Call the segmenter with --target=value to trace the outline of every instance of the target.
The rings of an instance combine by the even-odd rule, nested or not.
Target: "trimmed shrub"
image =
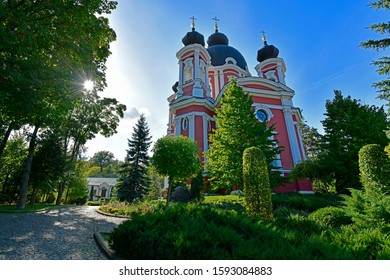
[[[338,195],[333,195],[329,194],[325,195],[314,194],[306,195],[308,194],[290,193],[279,193],[272,196],[273,205],[275,210],[280,207],[286,207],[292,209],[299,210],[307,212],[313,212],[321,208],[331,206],[341,206],[342,202],[342,198]]]
[[[320,225],[324,226],[325,227],[340,227],[343,225],[347,225],[352,223],[351,216],[350,218],[342,208],[334,207],[326,207],[317,210],[309,215],[309,219]]]
[[[244,192],[244,196],[247,213],[253,215],[260,216],[262,219],[267,220],[273,219],[271,193],[269,177],[266,159],[263,152],[258,147],[252,147],[244,150],[243,159],[243,172]]]
[[[361,181],[364,187],[367,192],[378,192],[386,194],[390,194],[390,159],[386,155],[383,149],[380,145],[374,144],[369,144],[361,148],[359,152],[359,165]]]

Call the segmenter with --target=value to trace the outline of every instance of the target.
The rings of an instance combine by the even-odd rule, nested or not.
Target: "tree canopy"
[[[273,163],[281,149],[276,147],[278,143],[273,139],[274,131],[273,127],[267,127],[267,123],[258,121],[254,114],[253,107],[253,101],[250,95],[246,94],[233,78],[222,97],[220,107],[216,109],[216,123],[218,128],[214,130],[214,134],[210,134],[210,140],[211,144],[209,150],[205,153],[206,159],[205,169],[210,179],[209,181],[213,190],[224,189],[229,189],[234,186],[243,188],[243,175],[242,163],[243,153],[246,148],[253,147],[258,147],[263,151],[266,157],[272,187],[280,186],[280,173]]]

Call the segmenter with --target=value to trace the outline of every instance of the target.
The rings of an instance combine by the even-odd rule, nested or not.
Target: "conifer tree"
[[[384,56],[377,60],[372,63],[379,68],[377,71],[380,75],[388,76],[385,80],[375,83],[374,82],[374,87],[378,89],[379,95],[380,98],[387,101],[390,106],[390,78],[389,80],[390,72],[390,56]],[[369,26],[370,29],[385,37],[376,40],[370,39],[360,44],[362,47],[377,50],[375,51],[386,50],[390,45],[390,21],[387,22],[377,23]],[[390,6],[390,0],[379,0],[371,3],[370,7],[377,9],[377,10],[382,9],[389,12]]]
[[[253,147],[257,147],[264,151],[270,175],[271,187],[275,187],[281,184],[281,180],[280,172],[271,164],[275,160],[277,154],[281,152],[280,148],[276,148],[276,140],[271,140],[273,137],[273,127],[267,127],[266,122],[261,122],[256,118],[252,107],[253,101],[250,95],[246,94],[242,88],[232,79],[221,100],[221,106],[216,109],[216,122],[218,127],[210,137],[211,144],[209,151],[205,152],[206,160],[206,164],[205,169],[213,191],[224,189],[228,190],[235,186],[243,189],[243,172],[242,163],[243,153],[246,148]]]
[[[142,113],[137,123],[133,129],[132,138],[128,140],[129,151],[127,149],[127,155],[124,163],[121,168],[120,173],[121,174],[117,184],[118,192],[117,192],[119,200],[126,200],[131,202],[147,193],[149,184],[148,174],[149,160],[148,150],[151,144],[151,136],[149,136],[149,129],[144,116]]]

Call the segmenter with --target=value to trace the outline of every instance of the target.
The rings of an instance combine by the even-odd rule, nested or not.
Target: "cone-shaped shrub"
[[[244,192],[244,196],[247,214],[259,216],[263,219],[268,220],[273,219],[271,192],[266,160],[263,152],[258,147],[253,147],[245,149],[243,156],[243,170]]]
[[[384,149],[380,145],[374,144],[369,144],[371,145],[366,145],[360,149],[359,154],[359,167],[360,171],[361,181],[364,187],[367,192],[378,192],[385,194],[390,194],[390,159],[386,155]]]

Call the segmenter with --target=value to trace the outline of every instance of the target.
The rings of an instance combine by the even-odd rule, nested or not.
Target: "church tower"
[[[196,141],[200,149],[199,156],[203,164],[203,151],[208,151],[208,134],[212,128],[211,122],[214,114],[214,100],[211,96],[211,92],[208,75],[211,62],[211,58],[205,47],[204,36],[195,30],[195,18],[192,16],[192,30],[185,35],[182,40],[184,47],[178,51],[176,55],[178,60],[179,68],[179,81],[172,87],[175,93],[168,98],[170,111],[168,130],[168,135],[182,135],[187,136]]]
[[[236,49],[229,45],[228,37],[219,31],[217,18],[212,18],[215,22],[214,31],[208,38],[206,48],[203,35],[195,31],[194,16],[192,22],[192,31],[188,32],[182,40],[184,46],[176,53],[179,65],[179,80],[173,87],[174,93],[168,98],[169,106],[169,112],[168,135],[182,135],[187,136],[196,141],[199,148],[199,157],[203,165],[204,161],[203,152],[209,149],[209,135],[216,127],[214,116],[215,109],[219,106],[230,79],[234,78],[239,86],[253,98],[253,112],[259,122],[266,122],[268,126],[274,126],[274,133],[273,137],[284,150],[274,162],[274,166],[279,168],[283,176],[288,177],[291,170],[301,161],[305,159],[304,150],[299,125],[302,118],[300,109],[293,106],[294,91],[286,85],[285,77],[286,67],[284,60],[278,56],[280,51],[273,45],[268,45],[264,31],[263,36],[264,45],[257,53],[256,77],[251,75],[243,55]],[[308,180],[300,180],[287,185],[276,188],[275,191],[293,191],[303,193],[313,192],[311,184]]]

